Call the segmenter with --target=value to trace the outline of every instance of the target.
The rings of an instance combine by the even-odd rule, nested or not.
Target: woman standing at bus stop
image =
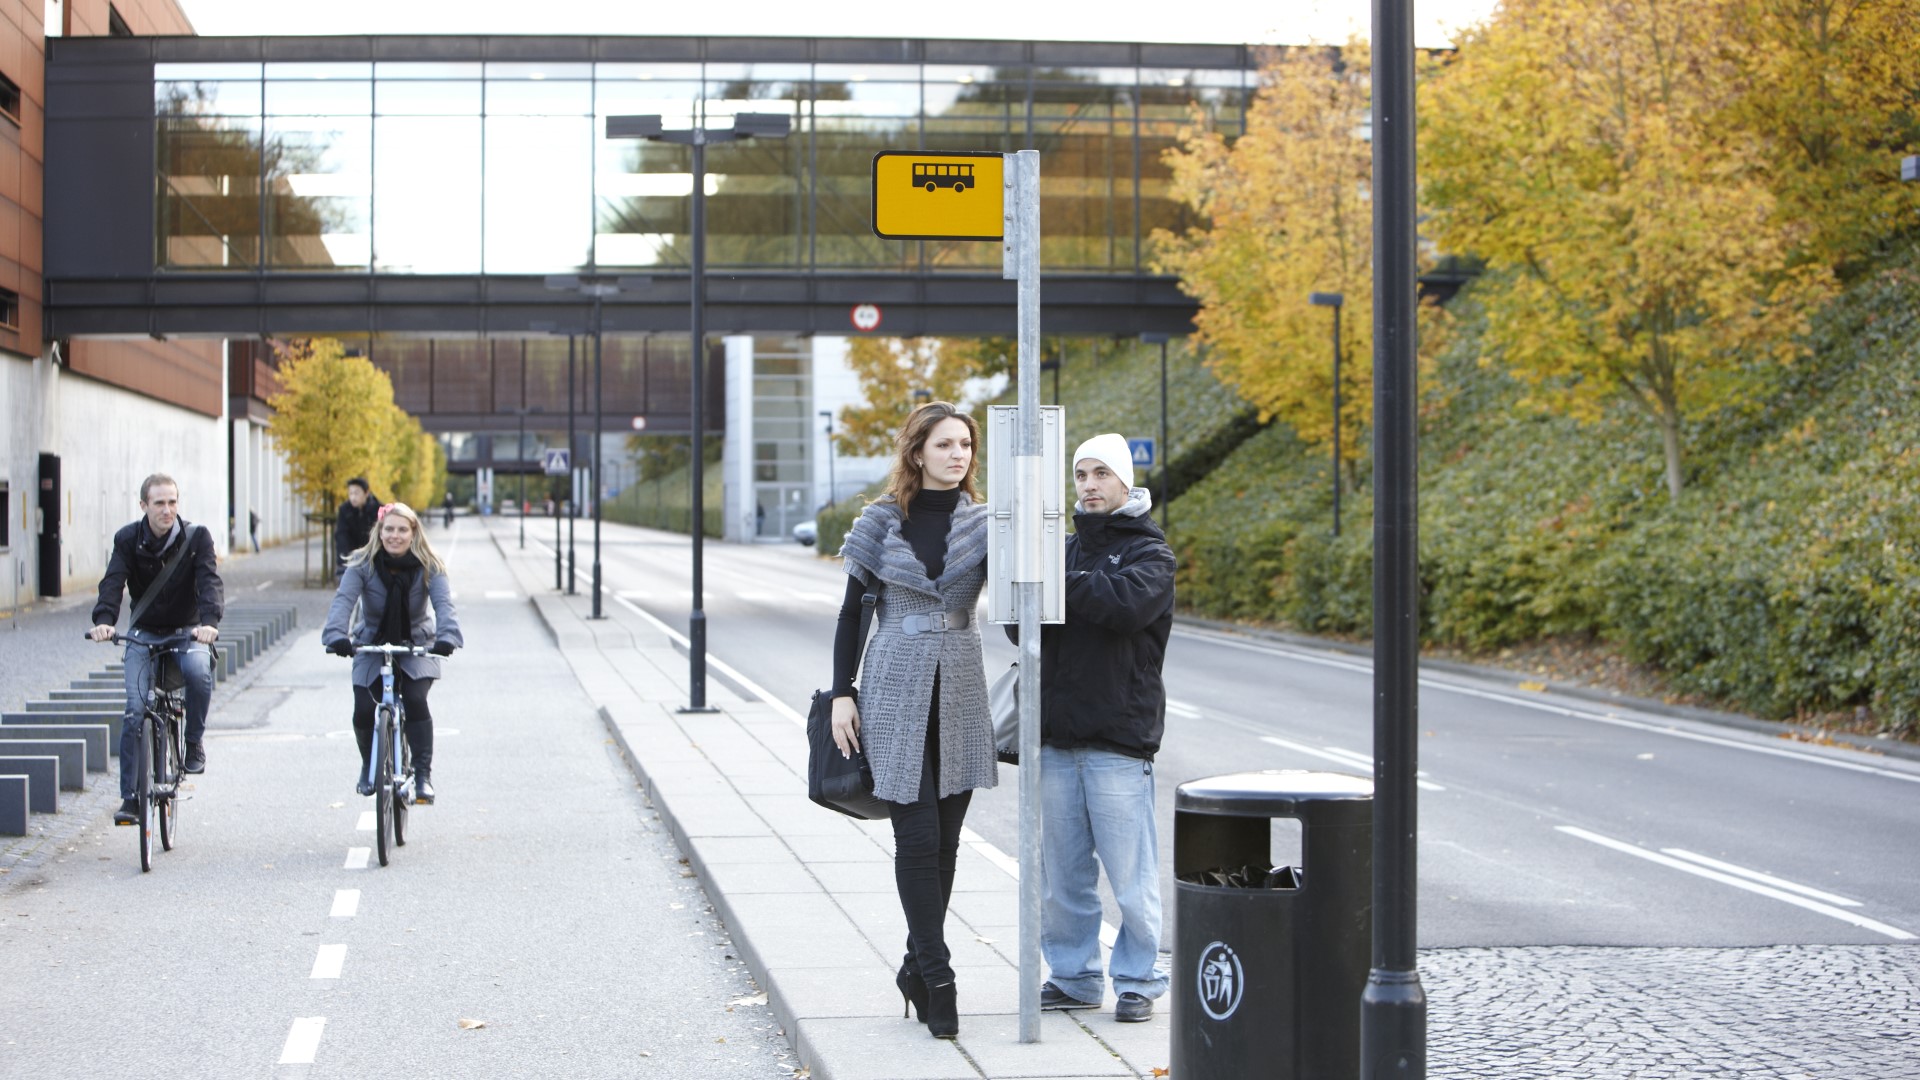
[[[896,436],[896,455],[886,493],[864,508],[841,550],[849,579],[835,637],[833,732],[843,753],[863,744],[873,770],[875,795],[888,802],[895,841],[895,881],[908,929],[907,952],[895,983],[937,1039],[957,1037],[957,987],[943,928],[954,881],[960,835],[973,789],[996,785],[997,769],[979,633],[973,617],[984,584],[990,515],[975,493],[976,423],[947,402],[930,402],[914,410]],[[872,640],[866,647],[865,675],[856,700],[853,678],[862,645],[857,639],[863,597],[870,590],[878,595]]]

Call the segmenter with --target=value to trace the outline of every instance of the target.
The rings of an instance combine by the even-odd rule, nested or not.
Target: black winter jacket
[[[334,533],[336,563],[343,563],[348,556],[366,545],[371,538],[381,504],[369,493],[360,508],[354,508],[350,500],[343,501],[338,508]]]
[[[1075,513],[1075,533],[1066,540],[1065,624],[1042,627],[1042,742],[1060,748],[1093,747],[1151,760],[1159,749],[1164,729],[1165,697],[1162,668],[1173,617],[1175,558],[1161,531],[1146,515]]]
[[[217,572],[215,549],[209,530],[177,517],[176,526],[182,536],[173,543],[188,543],[188,553],[161,591],[141,615],[137,625],[145,629],[168,632],[203,625],[217,627],[224,613],[223,583]],[[92,625],[115,625],[118,621],[123,587],[136,605],[160,573],[166,555],[172,550],[162,551],[163,539],[155,536],[144,517],[118,530],[114,535],[108,568],[100,583],[98,600],[92,614]]]

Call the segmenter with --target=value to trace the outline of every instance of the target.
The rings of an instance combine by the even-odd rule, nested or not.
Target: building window
[[[19,294],[11,290],[0,288],[0,326],[10,329],[19,329]]]
[[[4,74],[0,74],[0,112],[17,126],[19,122],[21,101],[20,87]]]
[[[122,37],[133,37],[134,33],[123,17],[111,3],[108,6],[108,20],[109,36]]]
[[[0,551],[9,550],[11,542],[10,534],[11,516],[11,508],[9,484],[7,480],[0,480]]]

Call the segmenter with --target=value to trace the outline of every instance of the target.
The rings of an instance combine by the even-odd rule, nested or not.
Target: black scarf
[[[379,632],[375,644],[411,645],[412,625],[409,603],[414,582],[423,565],[411,550],[398,557],[391,556],[383,548],[374,555],[372,563],[386,588],[386,605],[381,617]]]

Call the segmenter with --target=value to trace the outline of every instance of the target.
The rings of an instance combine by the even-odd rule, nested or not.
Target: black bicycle
[[[367,780],[374,789],[376,820],[376,847],[379,864],[385,866],[389,864],[390,848],[404,847],[407,812],[414,800],[411,752],[404,738],[405,716],[404,702],[395,690],[394,656],[429,656],[431,648],[409,645],[362,645],[355,648],[355,653],[377,653],[381,655],[381,698],[377,710]]]
[[[162,850],[172,850],[179,834],[179,802],[187,798],[182,791],[185,716],[184,677],[177,657],[189,651],[188,645],[150,649],[152,681],[146,693],[138,762],[121,762],[122,768],[136,769],[140,866],[143,872],[151,871],[154,837],[157,830]],[[117,633],[107,640],[114,644],[126,644],[131,640]]]

